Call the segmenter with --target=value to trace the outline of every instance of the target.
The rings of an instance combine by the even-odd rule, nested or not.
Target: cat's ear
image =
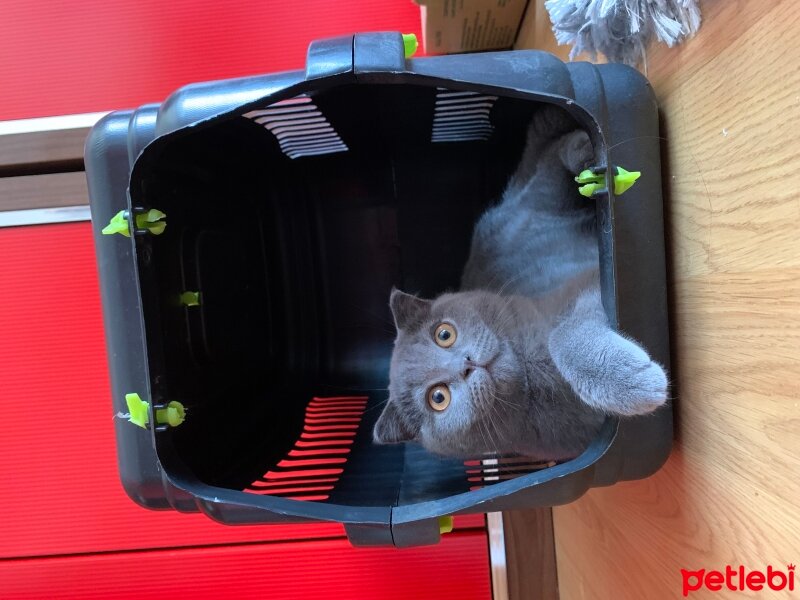
[[[393,288],[390,297],[390,306],[397,329],[410,329],[420,324],[429,314],[432,301],[423,299],[401,291],[397,288]]]
[[[414,437],[401,419],[394,402],[389,401],[377,421],[373,431],[373,440],[379,444],[385,444],[398,443],[412,440]]]

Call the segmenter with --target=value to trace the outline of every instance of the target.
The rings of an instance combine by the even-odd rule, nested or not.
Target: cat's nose
[[[474,372],[476,364],[471,360],[470,356],[465,356],[465,365],[463,370],[462,375],[465,380],[469,378],[469,376]]]

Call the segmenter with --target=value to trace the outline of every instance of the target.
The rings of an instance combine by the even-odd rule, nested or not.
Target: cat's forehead
[[[433,304],[430,311],[432,320],[445,320],[449,319],[460,320],[470,320],[479,319],[488,307],[488,299],[486,294],[461,292],[461,293],[446,294],[438,298]]]

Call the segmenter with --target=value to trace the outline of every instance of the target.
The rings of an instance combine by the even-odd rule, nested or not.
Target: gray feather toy
[[[645,50],[654,35],[660,41],[671,47],[694,34],[700,26],[701,15],[697,0],[546,0],[545,6],[549,13],[554,33],[559,44],[569,44],[573,46],[570,59],[582,53],[586,53],[595,59],[599,51],[611,62],[620,62],[635,66],[645,60]]]

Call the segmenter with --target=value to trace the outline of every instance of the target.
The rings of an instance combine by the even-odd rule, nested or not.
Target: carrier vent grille
[[[490,118],[490,113],[497,97],[466,91],[452,91],[442,88],[438,88],[434,113],[431,142],[454,142],[480,140],[486,140],[492,135],[493,127]]]
[[[293,500],[310,501],[326,501],[342,475],[367,403],[368,397],[346,397],[313,398],[306,408],[303,432],[293,448],[283,460],[244,490],[253,493],[278,496]]]
[[[468,460],[464,462],[468,482],[470,483],[470,490],[475,490],[496,483],[532,473],[554,466],[555,461],[539,461],[530,457],[495,457],[472,460]]]
[[[339,135],[310,97],[304,95],[274,103],[266,108],[248,112],[244,116],[262,125],[276,137],[284,154],[293,159],[301,157],[322,155],[347,151],[348,148]]]

